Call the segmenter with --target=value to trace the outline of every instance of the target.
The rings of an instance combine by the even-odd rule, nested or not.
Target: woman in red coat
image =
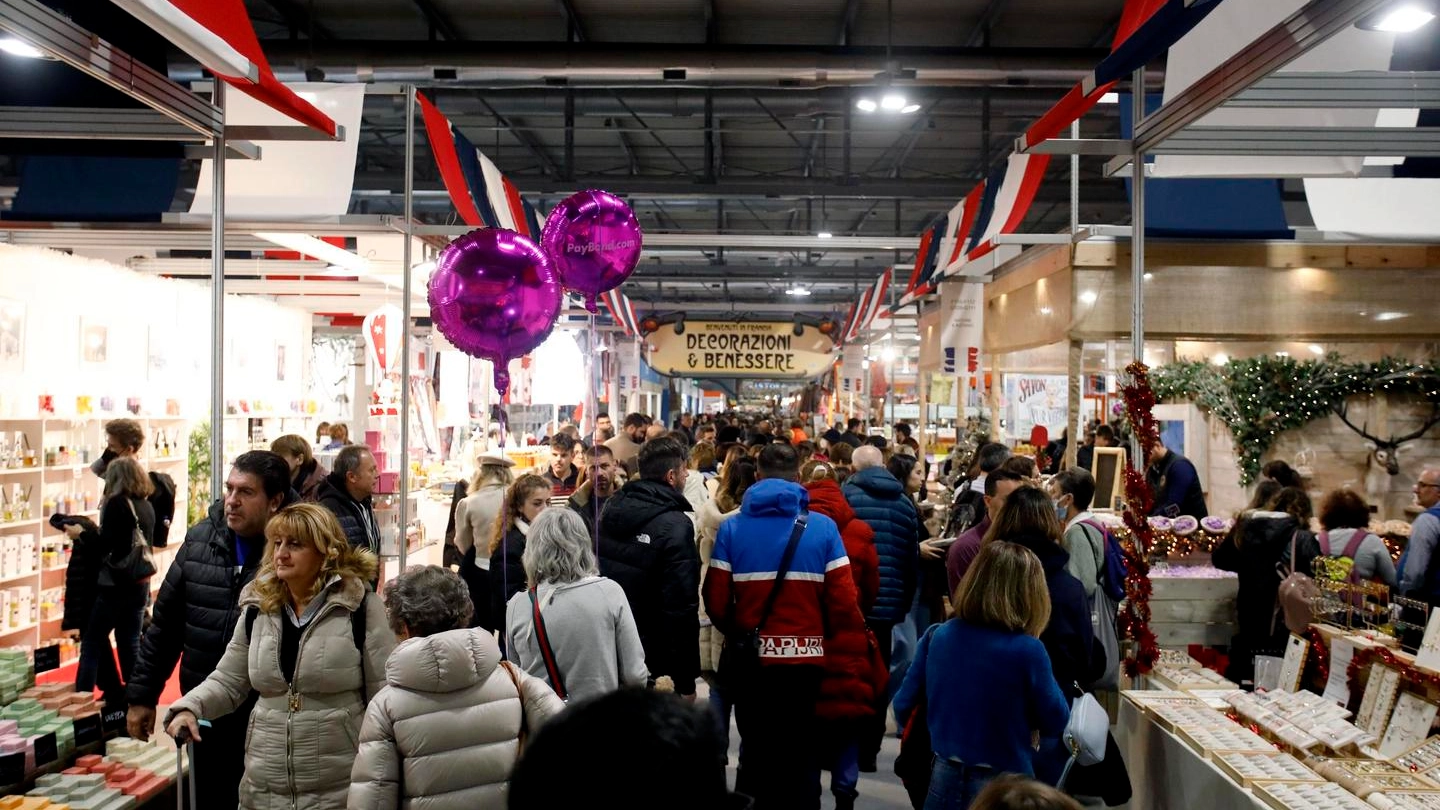
[[[825,728],[823,739],[834,741],[835,746],[829,757],[831,764],[831,789],[835,796],[837,810],[853,808],[858,792],[858,741],[865,721],[874,716],[885,694],[887,672],[880,657],[877,643],[869,628],[842,633],[827,641],[823,677],[815,714]],[[857,518],[842,494],[832,464],[812,461],[802,471],[802,480],[809,494],[809,510],[833,519],[841,534],[857,589],[862,616],[872,607],[879,590],[879,563],[871,527]]]

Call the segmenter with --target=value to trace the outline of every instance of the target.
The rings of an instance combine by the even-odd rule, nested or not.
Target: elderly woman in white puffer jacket
[[[383,592],[391,629],[401,641],[386,664],[386,687],[370,702],[360,735],[359,755],[352,769],[348,805],[353,810],[423,807],[429,810],[506,808],[509,776],[520,752],[520,738],[533,732],[565,706],[546,683],[501,660],[498,644],[489,631],[468,628],[473,608],[466,585],[456,574],[435,566],[412,567],[387,584]]]

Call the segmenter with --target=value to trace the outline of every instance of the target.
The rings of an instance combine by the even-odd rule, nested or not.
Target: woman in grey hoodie
[[[563,699],[577,701],[628,686],[645,686],[648,678],[643,649],[625,593],[617,583],[599,576],[591,538],[581,517],[569,509],[547,509],[537,516],[530,529],[522,559],[529,587],[509,600],[506,613],[506,648],[511,658],[530,674],[547,682]],[[548,655],[541,639],[541,630],[550,650]]]

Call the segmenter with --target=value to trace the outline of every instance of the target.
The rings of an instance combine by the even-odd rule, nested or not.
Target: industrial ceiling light
[[[794,285],[785,291],[786,294],[792,296],[807,297],[813,294],[811,290],[798,285]]]
[[[895,360],[897,353],[893,346],[887,346],[882,350],[881,355],[882,359],[887,363],[893,362]]]
[[[856,100],[856,108],[865,114],[874,113],[878,110],[906,115],[920,111],[921,105],[909,101],[904,93],[891,86],[895,78],[914,78],[914,71],[902,71],[891,58],[893,31],[893,0],[888,0],[887,11],[886,69],[875,76],[879,83],[877,89],[879,96],[878,101],[874,96],[866,95]]]
[[[868,97],[862,97],[856,101],[856,107],[861,111],[867,113],[874,113],[878,108],[877,103],[872,99]]]
[[[1408,2],[1389,6],[1359,23],[1359,27],[1369,30],[1391,33],[1409,33],[1417,30],[1436,18],[1434,12],[1423,3]]]
[[[907,106],[907,98],[901,93],[894,91],[888,91],[881,97],[880,104],[881,109],[892,112],[897,112]]]
[[[13,56],[36,59],[45,58],[44,52],[21,40],[13,37],[0,37],[0,51]]]
[[[823,239],[829,239],[833,237],[833,235],[830,231],[822,230],[816,234],[816,238]]]

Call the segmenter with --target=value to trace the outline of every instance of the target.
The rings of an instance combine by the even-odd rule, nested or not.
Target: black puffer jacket
[[[700,562],[694,536],[694,525],[686,512],[692,508],[683,495],[661,482],[639,480],[630,482],[609,499],[600,518],[599,559],[601,574],[619,583],[626,593],[645,652],[647,666],[652,677],[671,676],[678,694],[693,694],[699,673],[698,620]]]
[[[1230,673],[1235,680],[1249,679],[1253,673],[1253,656],[1257,654],[1281,655],[1289,632],[1281,618],[1277,618],[1277,598],[1280,584],[1290,570],[1291,540],[1296,544],[1297,571],[1309,575],[1319,548],[1315,535],[1301,526],[1296,518],[1286,513],[1265,511],[1250,511],[1241,516],[1229,535],[1212,550],[1212,564],[1217,568],[1238,574],[1236,637],[1232,645]]]
[[[126,690],[130,705],[155,706],[178,660],[180,664],[180,685],[183,693],[195,688],[214,670],[230,640],[240,613],[237,606],[241,589],[255,577],[263,558],[263,540],[247,558],[244,569],[237,571],[236,540],[226,524],[221,501],[213,503],[207,519],[190,528],[167,573],[152,611],[151,623],[141,640],[139,656]]]
[[[357,502],[345,488],[345,478],[338,473],[332,472],[315,488],[315,502],[329,510],[335,515],[346,538],[352,547],[365,548],[378,555],[380,551],[378,526],[374,517],[372,497]]]

